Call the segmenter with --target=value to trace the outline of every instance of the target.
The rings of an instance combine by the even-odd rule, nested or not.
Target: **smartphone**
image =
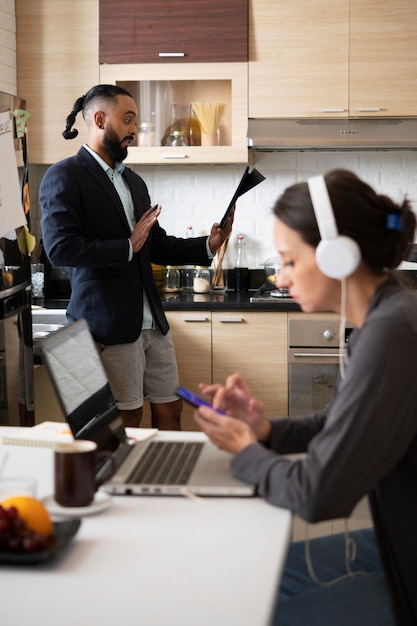
[[[196,395],[186,388],[182,386],[179,386],[176,391],[176,394],[185,401],[193,406],[197,408],[201,406],[208,406],[212,408],[212,405],[207,401],[203,399]]]

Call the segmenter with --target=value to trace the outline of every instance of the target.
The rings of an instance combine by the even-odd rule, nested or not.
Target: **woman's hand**
[[[240,374],[233,374],[227,378],[225,386],[200,384],[199,387],[203,394],[212,396],[212,400],[213,408],[236,418],[248,424],[255,434],[258,439],[264,441],[268,440],[270,431],[270,423],[265,419],[264,403],[252,397],[251,393]]]
[[[203,432],[207,435],[211,442],[219,448],[232,454],[236,454],[257,441],[256,435],[249,425],[235,418],[223,415],[208,407],[203,406],[194,412],[194,419]]]

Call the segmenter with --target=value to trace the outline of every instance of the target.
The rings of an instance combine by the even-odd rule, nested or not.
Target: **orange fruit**
[[[42,502],[34,498],[27,496],[15,496],[4,499],[1,503],[4,508],[9,508],[13,506],[17,509],[19,518],[25,521],[26,525],[26,528],[47,537],[51,536],[53,529],[53,524],[47,510]]]

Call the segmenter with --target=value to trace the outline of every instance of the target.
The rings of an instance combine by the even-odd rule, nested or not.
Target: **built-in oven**
[[[334,390],[339,370],[340,360],[340,318],[334,314],[317,314],[311,315],[302,313],[290,314],[288,321],[288,388],[289,416],[293,417],[308,415],[323,408],[331,398]],[[352,326],[347,323],[343,331],[342,344],[346,346]]]

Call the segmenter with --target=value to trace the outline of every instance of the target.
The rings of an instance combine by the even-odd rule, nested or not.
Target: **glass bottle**
[[[246,254],[246,250],[245,248],[246,244],[243,235],[238,235],[237,248],[237,253],[234,270],[235,278],[235,290],[238,292],[247,292],[249,289],[249,266]]]
[[[169,127],[170,131],[170,135],[171,134],[176,131],[179,132],[182,130],[178,119],[177,108],[177,104],[172,102],[171,106],[170,123]]]
[[[200,124],[196,116],[195,116],[193,104],[190,104],[189,111],[189,117],[187,129],[187,141],[189,146],[201,146],[201,129]]]
[[[187,293],[192,293],[193,291],[194,269],[194,265],[184,265],[182,271],[182,290]],[[190,225],[186,227],[185,239],[192,238],[194,234],[193,231],[193,227],[194,226]]]
[[[161,140],[161,145],[166,146],[170,146],[177,144],[173,143],[174,133],[181,133],[182,131],[177,112],[177,107],[176,103],[172,103],[170,107],[170,116],[168,125],[165,130],[164,134]]]

